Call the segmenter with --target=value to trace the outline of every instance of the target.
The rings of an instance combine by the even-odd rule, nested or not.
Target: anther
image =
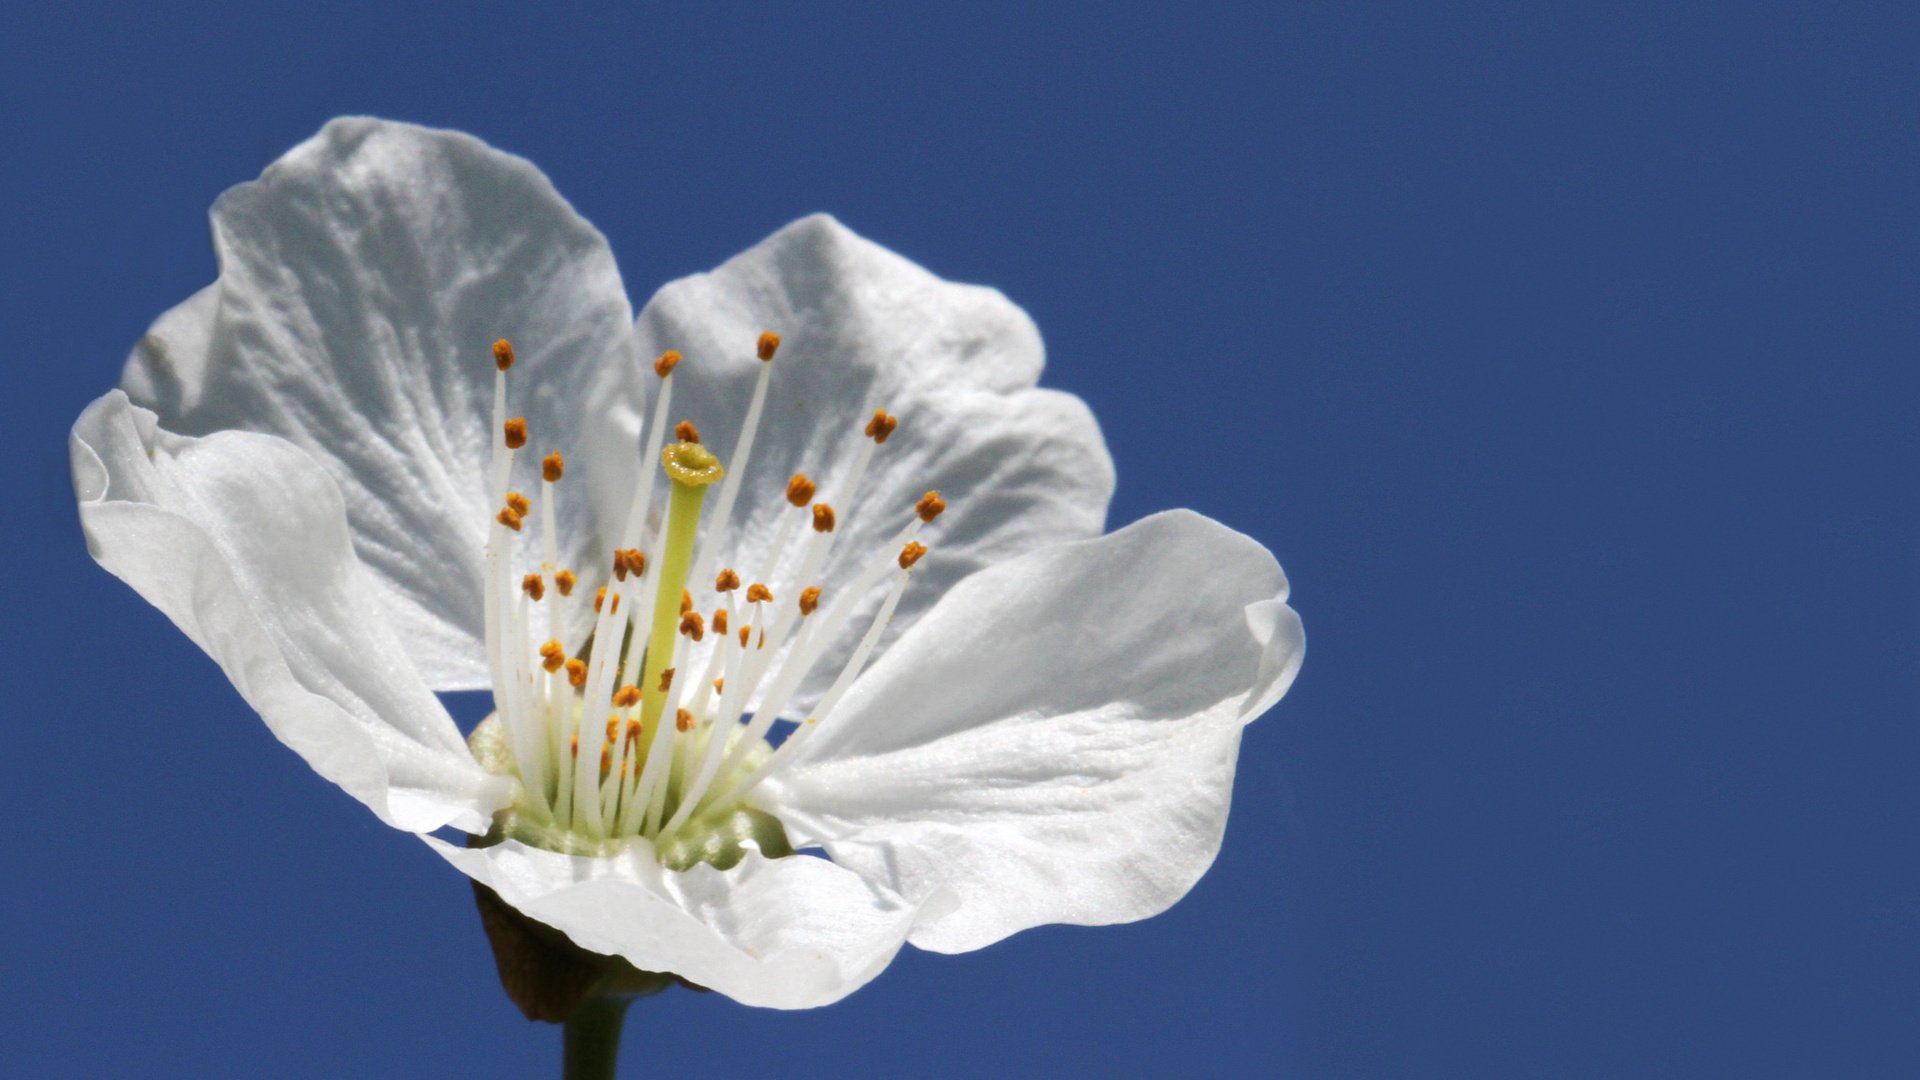
[[[909,542],[902,550],[898,560],[900,567],[904,570],[910,568],[926,554],[928,550],[925,546],[917,542]]]
[[[636,686],[626,685],[616,691],[612,698],[612,702],[616,707],[629,708],[640,702],[642,697],[641,691]]]
[[[757,344],[757,354],[759,359],[764,362],[772,361],[781,342],[780,336],[776,333],[768,331],[760,334]]]
[[[687,709],[681,708],[677,710],[675,726],[677,731],[684,733],[692,730],[694,726],[694,719],[692,713]]]
[[[492,353],[498,370],[504,372],[510,369],[515,363],[515,352],[511,343],[503,337],[492,344]]]
[[[507,420],[504,424],[504,432],[505,446],[509,449],[521,449],[527,442],[527,424],[524,416]]]
[[[553,452],[542,459],[542,472],[543,480],[550,483],[559,481],[563,477],[564,467],[564,456],[559,452]]]
[[[915,504],[915,511],[922,522],[931,522],[945,510],[946,504],[937,491],[929,491]]]
[[[659,681],[658,690],[663,693],[667,692],[670,688],[675,672],[675,668],[669,667],[662,670]]]
[[[644,575],[646,567],[646,555],[638,549],[626,549],[624,557],[626,573],[636,577]]]
[[[543,659],[541,664],[545,670],[550,673],[557,671],[565,664],[566,658],[562,644],[557,640],[551,640],[540,647],[539,652]]]
[[[676,439],[681,442],[697,444],[701,441],[697,427],[690,421],[683,421],[676,425],[674,432]]]
[[[570,595],[577,581],[576,575],[571,570],[563,569],[555,573],[555,584],[562,597]]]
[[[715,609],[710,621],[713,631],[717,634],[726,634],[728,630],[728,611],[724,608]]]
[[[607,598],[607,588],[603,586],[597,590],[594,605],[594,611],[600,612]],[[612,599],[612,606],[608,613],[617,614],[619,609],[621,597],[617,592]]]
[[[656,375],[664,379],[669,375],[674,368],[682,359],[681,352],[670,350],[665,352],[654,362],[654,370]]]
[[[804,507],[811,501],[816,490],[816,485],[802,473],[797,473],[790,479],[787,489],[787,498],[791,505],[797,507]]]
[[[822,590],[816,586],[803,590],[799,598],[799,610],[803,616],[811,614],[817,609]]]
[[[518,492],[509,492],[506,497],[506,503],[518,515],[524,519],[531,511],[531,503],[525,496]]]
[[[683,615],[693,610],[693,601],[690,591],[683,589],[680,605],[680,611]]]
[[[567,671],[569,684],[577,688],[584,687],[587,679],[588,669],[586,662],[578,658],[567,659],[564,665]]]
[[[680,633],[689,637],[695,642],[701,641],[705,633],[705,622],[702,616],[697,612],[689,611],[682,616],[679,628]]]
[[[741,580],[735,570],[728,568],[720,571],[716,579],[715,590],[722,593],[730,592],[738,588]]]
[[[508,506],[501,509],[495,520],[513,531],[520,531],[522,527],[522,515],[516,512],[512,507]]]
[[[878,444],[884,444],[898,425],[898,418],[887,414],[884,409],[877,409],[873,417],[866,426],[864,433]]]
[[[813,527],[816,532],[829,533],[835,529],[835,513],[831,506],[825,503],[817,503],[812,507],[813,519]]]
[[[751,624],[743,624],[739,629],[737,636],[742,647],[744,648],[748,645],[750,640]]]
[[[543,599],[545,590],[543,578],[538,574],[528,574],[523,577],[522,589],[530,599],[537,602]]]
[[[775,598],[766,584],[756,583],[749,586],[746,593],[746,599],[747,603],[770,602]]]
[[[720,677],[713,680],[713,685],[716,693],[720,693],[724,694],[725,682],[724,677]]]

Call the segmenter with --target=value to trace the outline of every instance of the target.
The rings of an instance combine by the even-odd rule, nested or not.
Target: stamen
[[[802,473],[797,473],[790,479],[787,489],[787,498],[790,504],[797,508],[805,507],[811,502],[816,491],[816,485]]]
[[[751,624],[742,624],[738,632],[738,639],[742,648],[747,647],[749,643],[752,629]]]
[[[551,640],[539,648],[539,653],[543,657],[542,666],[549,674],[558,671],[565,663],[567,659],[564,653],[564,648],[558,640]]]
[[[680,613],[683,615],[693,610],[693,600],[690,590],[683,589],[680,604]]]
[[[781,343],[780,335],[769,330],[760,335],[757,344],[757,356],[763,362],[770,362],[774,357]]]
[[[825,503],[815,503],[812,509],[814,531],[821,533],[831,533],[835,527],[835,513],[831,506]]]
[[[670,350],[663,353],[654,363],[653,368],[658,377],[665,379],[682,360],[682,354],[674,350]]]
[[[622,708],[629,708],[639,703],[642,697],[641,691],[635,685],[622,686],[614,695],[612,701],[615,706]]]
[[[499,523],[516,532],[520,531],[522,527],[522,516],[510,506],[503,507],[495,519]]]
[[[670,689],[676,669],[672,667],[666,667],[660,673],[658,690],[664,693]]]
[[[690,611],[682,616],[679,628],[680,633],[691,638],[695,642],[701,641],[705,634],[705,626],[703,618],[698,612]]]
[[[555,575],[555,586],[563,597],[570,596],[578,578],[571,570],[561,569]]]
[[[718,608],[713,613],[711,620],[711,625],[714,632],[719,635],[725,635],[728,631],[729,614],[727,608]]]
[[[717,576],[715,586],[716,591],[722,593],[728,593],[738,588],[741,582],[739,577],[735,570],[729,568],[721,571]]]
[[[681,708],[676,711],[676,730],[682,733],[690,732],[694,726],[693,714],[687,709]]]
[[[510,450],[516,450],[525,446],[527,439],[527,424],[524,417],[508,419],[504,425],[504,434],[506,447]]]
[[[524,495],[518,492],[509,492],[506,497],[505,502],[508,507],[512,508],[517,515],[523,518],[531,512],[531,503]]]
[[[540,574],[528,574],[523,577],[522,588],[525,594],[532,600],[537,602],[543,599],[545,591],[544,581]]]
[[[559,452],[554,452],[547,455],[542,461],[542,474],[543,480],[549,483],[557,482],[562,478],[564,471],[564,456]]]
[[[804,589],[799,598],[799,610],[803,616],[810,615],[817,609],[822,590],[816,586]]]
[[[773,601],[774,597],[767,585],[760,583],[756,583],[749,586],[746,593],[746,601],[750,603],[767,602]]]
[[[497,368],[501,373],[510,369],[515,363],[515,352],[511,343],[503,337],[492,344],[492,352]]]
[[[873,417],[866,427],[864,433],[877,444],[884,444],[898,425],[898,418],[887,414],[884,409],[877,409]]]
[[[587,663],[577,657],[566,660],[564,665],[567,671],[569,684],[577,689],[585,686],[587,675]]]

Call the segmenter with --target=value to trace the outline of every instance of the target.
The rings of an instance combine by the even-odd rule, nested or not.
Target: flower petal
[[[873,979],[892,959],[922,909],[935,910],[951,902],[943,895],[915,905],[823,859],[800,855],[770,860],[752,850],[741,863],[724,872],[703,864],[681,873],[664,869],[646,840],[634,841],[620,854],[602,857],[566,855],[508,840],[485,848],[461,848],[430,837],[422,837],[435,851],[527,916],[560,930],[581,947],[597,953],[622,956],[641,970],[674,973],[751,1006],[796,1009],[831,1004]]]
[[[355,557],[339,489],[317,462],[283,439],[230,431],[196,440],[159,429],[154,416],[116,390],[90,405],[76,424],[69,444],[83,530],[95,559],[157,606],[214,659],[278,738],[393,826],[424,832],[447,825],[481,830],[510,794],[507,782],[485,773],[469,754],[452,720],[409,662],[382,616],[376,586]]]
[[[212,210],[220,280],[159,319],[129,359],[122,385],[136,403],[156,411],[167,429],[193,435],[237,428],[280,435],[316,456],[340,483],[359,555],[389,588],[390,617],[424,677],[438,690],[486,687],[481,591],[494,375],[490,346],[498,337],[514,340],[520,358],[510,377],[510,415],[527,415],[534,449],[567,453],[570,478],[560,502],[568,562],[598,567],[602,553],[591,551],[593,504],[624,507],[637,463],[633,448],[640,385],[632,362],[631,311],[605,239],[573,211],[532,164],[461,134],[354,117],[335,121],[249,182],[226,192]],[[535,494],[538,462],[525,461],[515,485]]]
[[[838,503],[837,493],[872,411],[882,407],[899,418],[899,428],[877,452],[856,500],[838,506],[835,550],[818,581],[785,583],[792,589],[821,584],[829,595],[868,561],[889,556],[882,543],[910,520],[914,502],[928,489],[941,490],[950,507],[922,539],[933,549],[891,624],[890,635],[904,631],[952,584],[986,565],[1043,544],[1099,535],[1114,485],[1112,460],[1090,411],[1073,395],[1033,388],[1043,366],[1043,344],[1030,318],[995,289],[947,282],[821,214],[795,222],[714,271],[669,283],[648,303],[637,322],[641,348],[650,354],[676,348],[688,358],[676,371],[675,414],[693,419],[723,458],[733,448],[760,363],[752,349],[760,331],[783,334],[761,428],[721,563],[755,575],[771,542],[789,476],[803,470],[819,483],[818,499]],[[832,681],[865,625],[857,618],[815,671],[812,691]]]
[[[770,781],[763,805],[780,816],[796,844],[821,842],[838,862],[913,898],[945,886],[959,895],[958,909],[915,928],[911,942],[943,953],[968,950],[1042,923],[1105,924],[1156,915],[1184,894],[1212,862],[1224,831],[1241,728],[1283,695],[1299,666],[1304,640],[1280,567],[1259,543],[1189,511],[1155,515],[1102,539],[1050,548],[975,574],[954,589],[862,679],[785,773]]]

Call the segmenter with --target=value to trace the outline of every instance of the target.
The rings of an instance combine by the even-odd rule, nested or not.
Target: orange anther
[[[550,640],[539,647],[538,653],[543,657],[561,656],[564,660],[564,647],[561,642],[556,639]]]
[[[714,689],[718,693],[724,693],[725,681],[724,676],[713,680]]]
[[[799,598],[799,610],[803,616],[811,614],[817,609],[822,590],[816,586],[803,590]]]
[[[716,591],[724,593],[738,588],[740,584],[740,578],[732,568],[721,570],[716,579],[715,587]]]
[[[564,665],[567,671],[569,683],[576,688],[584,686],[587,680],[588,668],[586,662],[578,658],[567,659]]]
[[[743,624],[739,629],[737,636],[743,648],[747,646],[750,640],[751,624]]]
[[[781,342],[780,336],[776,333],[768,331],[760,334],[757,343],[757,355],[762,362],[772,361]]]
[[[661,672],[658,689],[663,693],[669,691],[676,670],[670,666]]]
[[[910,542],[902,548],[898,561],[900,566],[904,570],[910,568],[926,554],[928,550],[925,546],[917,542]]]
[[[538,574],[528,574],[523,577],[522,587],[527,596],[532,600],[537,602],[543,599],[545,590],[544,579]]]
[[[511,343],[503,337],[492,344],[492,353],[498,370],[503,372],[509,370],[515,362],[515,352]]]
[[[930,522],[939,516],[946,508],[946,504],[937,491],[928,491],[915,505],[915,510],[921,521]]]
[[[728,630],[728,623],[729,619],[728,612],[724,607],[715,610],[711,618],[711,625],[714,633],[724,635]]]
[[[681,442],[699,444],[701,440],[696,426],[690,421],[681,421],[674,429],[675,438]]]
[[[787,498],[791,505],[798,507],[805,507],[812,499],[816,491],[816,485],[802,473],[797,473],[790,479],[787,489]]]
[[[576,575],[571,570],[563,569],[555,573],[555,585],[562,596],[570,596],[577,581]]]
[[[562,477],[564,472],[564,456],[559,452],[553,452],[542,459],[542,472],[543,480],[550,483],[559,481]]]
[[[642,696],[641,692],[636,686],[628,685],[618,689],[612,697],[612,702],[616,707],[629,708],[640,702]]]
[[[750,603],[765,602],[770,602],[775,598],[766,584],[756,583],[749,586],[746,592],[746,601]]]
[[[680,605],[680,610],[682,614],[686,613],[693,610],[693,602],[690,591],[683,589]]]
[[[812,509],[813,519],[813,527],[816,532],[826,533],[834,531],[835,526],[835,512],[829,504],[823,503],[815,503]]]
[[[670,350],[663,353],[654,363],[654,371],[659,377],[664,378],[668,376],[674,368],[682,359],[681,352]]]
[[[522,515],[516,512],[509,506],[501,509],[495,520],[504,526],[514,531],[519,531],[522,527]]]
[[[676,713],[676,730],[683,733],[691,731],[694,726],[694,718],[690,711],[684,708],[679,708]]]
[[[705,622],[702,616],[697,612],[689,611],[682,616],[678,632],[689,637],[697,643],[703,639],[705,631]]]
[[[506,504],[518,515],[523,518],[529,514],[531,507],[530,502],[525,496],[518,492],[509,492],[506,497]]]
[[[890,436],[898,425],[898,418],[887,414],[884,409],[877,409],[873,417],[866,426],[864,433],[878,444],[883,444]]]
[[[504,424],[504,436],[505,446],[509,449],[518,449],[524,446],[527,440],[527,424],[524,416],[507,420]]]

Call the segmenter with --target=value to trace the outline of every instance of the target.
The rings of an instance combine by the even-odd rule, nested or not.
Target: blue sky
[[[661,282],[715,265],[801,214],[821,210],[947,277],[996,285],[1034,316],[1050,349],[1045,383],[1083,396],[1101,420],[1120,473],[1110,525],[1188,505],[1261,539],[1287,567],[1312,645],[1294,691],[1246,735],[1227,840],[1214,870],[1168,915],[1124,928],[1043,928],[959,958],[909,952],[872,985],[831,1009],[782,1015],[680,992],[635,1007],[624,1062],[635,1077],[1910,1075],[1920,873],[1913,860],[1919,502],[1916,498],[1916,21],[1897,7],[1481,7],[1442,15],[1402,6],[1079,5],[820,9],[357,4],[263,13],[252,5],[104,6],[26,2],[0,13],[0,399],[6,402],[12,617],[4,621],[7,738],[0,770],[14,813],[0,846],[0,1057],[23,1076],[482,1076],[554,1072],[559,1032],[523,1021],[499,991],[463,878],[322,781],[273,740],[194,645],[84,554],[65,474],[65,431],[153,318],[213,278],[206,207],[336,114],[368,113],[463,129],[533,160],[611,241],[636,306]],[[1174,466],[1168,447],[1200,441],[1225,464],[1200,476]]]

